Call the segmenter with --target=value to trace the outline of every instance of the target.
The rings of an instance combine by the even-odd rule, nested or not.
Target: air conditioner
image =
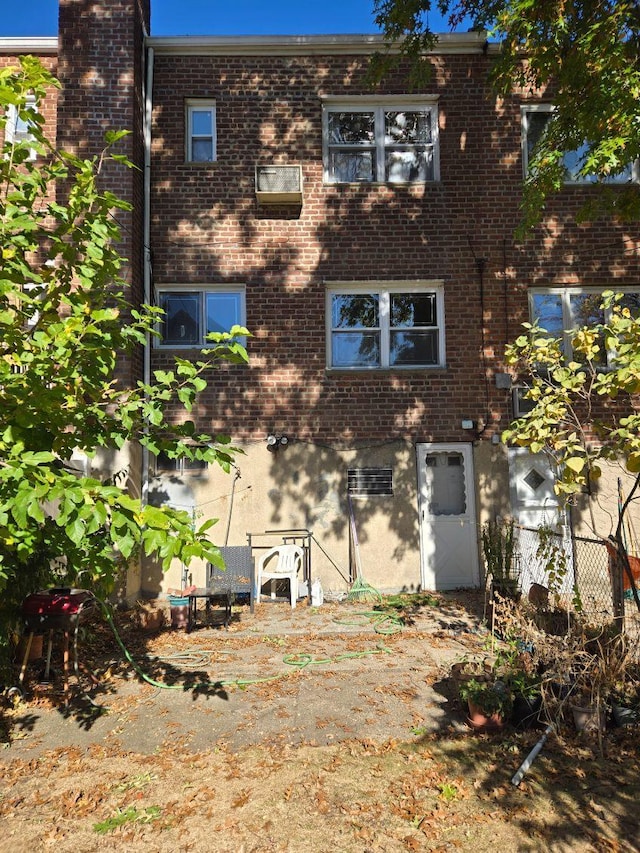
[[[523,416],[532,411],[536,404],[534,400],[528,399],[525,395],[528,389],[524,386],[519,386],[515,385],[512,389],[513,411],[514,417],[518,418]]]
[[[255,171],[255,185],[257,202],[263,204],[302,204],[302,169],[300,165],[257,165]]]

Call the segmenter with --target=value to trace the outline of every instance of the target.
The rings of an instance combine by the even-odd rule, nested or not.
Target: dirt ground
[[[255,609],[237,608],[228,630],[217,622],[188,634],[167,628],[154,635],[143,635],[128,613],[117,617],[118,631],[132,661],[127,661],[106,624],[88,625],[80,641],[81,684],[91,698],[75,687],[66,712],[58,678],[45,688],[38,685],[38,663],[29,666],[25,701],[3,713],[5,748],[0,751],[0,849],[15,852],[54,848],[58,851],[216,851],[234,853],[393,853],[397,851],[640,851],[640,730],[629,728],[607,732],[602,758],[594,737],[567,730],[552,735],[518,788],[510,780],[542,733],[538,730],[477,736],[468,729],[448,678],[450,663],[470,655],[481,655],[488,636],[482,626],[483,597],[463,594],[416,597],[392,610],[403,620],[385,619],[365,607],[334,603],[315,608],[268,603]]]

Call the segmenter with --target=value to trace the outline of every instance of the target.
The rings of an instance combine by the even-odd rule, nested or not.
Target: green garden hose
[[[334,663],[349,659],[356,659],[377,654],[389,654],[393,651],[380,642],[374,649],[357,652],[343,653],[332,657],[316,658],[306,653],[286,655],[282,660],[286,665],[300,670],[310,665],[318,665]],[[185,690],[182,684],[169,684],[155,680],[140,667],[124,644],[115,625],[109,606],[104,601],[99,601],[105,617],[126,660],[142,680],[157,688]],[[245,687],[251,685],[275,681],[290,674],[292,670],[272,676],[250,679],[238,679],[200,682],[193,685],[193,689],[219,688],[225,686]],[[172,659],[178,659],[183,666],[192,667],[201,666],[208,662],[200,650],[188,650],[171,655]],[[353,616],[367,617],[368,621],[373,621],[373,617],[378,617],[378,622],[382,621],[379,617],[399,622],[398,618],[393,615],[373,611],[365,613],[353,614]],[[379,630],[376,622],[375,629],[380,633],[397,633],[401,626],[394,630]],[[361,624],[357,622],[346,622],[343,624]]]
[[[369,611],[361,611],[350,614],[348,617],[335,617],[333,621],[338,624],[349,625],[361,625],[372,624],[375,632],[386,635],[393,635],[402,631],[404,624],[400,616],[389,611],[375,610]]]

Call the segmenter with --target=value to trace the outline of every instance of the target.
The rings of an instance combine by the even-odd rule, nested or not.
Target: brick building
[[[129,258],[133,298],[157,303],[167,311],[159,340],[122,369],[128,377],[144,376],[179,357],[198,357],[205,333],[239,323],[248,327],[249,366],[224,366],[214,374],[194,413],[200,428],[228,433],[243,450],[235,476],[216,470],[172,470],[168,461],[128,451],[132,477],[148,497],[220,519],[212,535],[217,544],[245,544],[247,533],[288,529],[312,531],[313,572],[328,591],[345,589],[354,560],[348,496],[353,508],[363,575],[380,590],[451,588],[481,583],[478,534],[481,521],[508,512],[531,524],[556,520],[552,476],[545,462],[505,448],[498,437],[519,408],[517,387],[504,366],[503,349],[533,312],[564,329],[597,292],[616,286],[638,296],[638,228],[609,222],[577,226],[574,214],[594,187],[573,181],[549,203],[544,222],[524,244],[514,241],[527,153],[553,102],[543,93],[518,92],[498,101],[486,81],[495,48],[479,33],[442,36],[431,58],[432,76],[422,91],[409,91],[401,68],[373,89],[367,81],[368,62],[381,41],[374,36],[244,37],[149,37],[149,9],[143,0],[61,0],[58,51],[47,41],[46,58],[63,82],[56,111],[59,145],[97,151],[104,129],[125,127],[134,131],[125,143],[140,172],[111,175],[112,187],[135,204],[131,218],[123,223],[123,254]],[[149,564],[131,576],[130,591],[156,592],[181,583],[180,566],[164,578]],[[38,42],[2,39],[0,53],[38,51]],[[189,580],[203,583],[204,567],[193,566]],[[584,514],[576,507],[572,521],[579,530]],[[603,488],[604,504],[616,497]]]

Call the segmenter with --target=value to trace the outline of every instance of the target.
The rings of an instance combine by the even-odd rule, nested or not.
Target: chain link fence
[[[517,562],[520,572],[520,586],[524,596],[528,594],[533,584],[539,584],[561,595],[565,601],[569,601],[594,624],[604,624],[611,621],[615,614],[614,592],[609,563],[609,554],[605,541],[579,536],[571,536],[568,531],[557,533],[515,525]],[[627,593],[624,597],[624,620],[627,630],[640,631],[640,615],[632,597]]]

